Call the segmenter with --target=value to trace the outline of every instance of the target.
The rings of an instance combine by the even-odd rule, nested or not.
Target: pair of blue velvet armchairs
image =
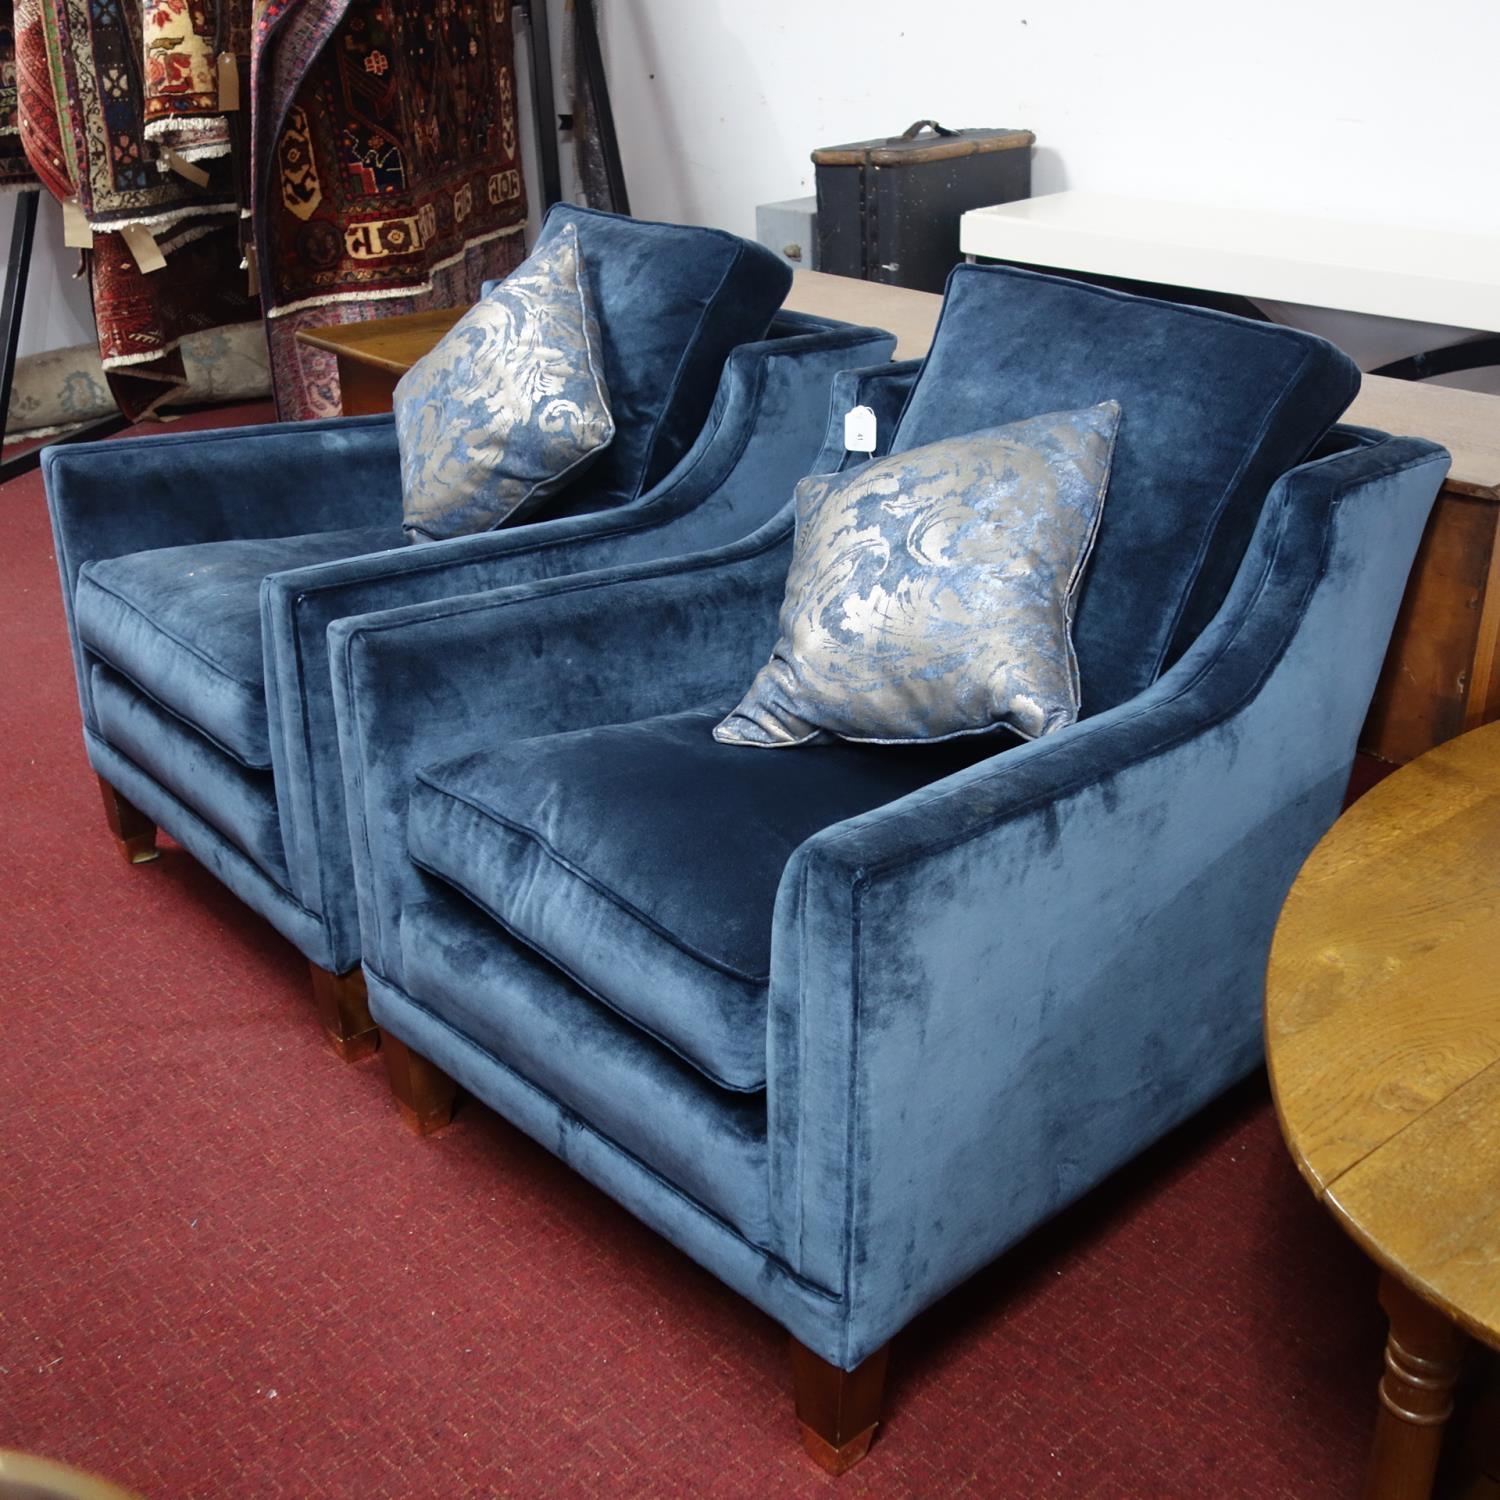
[[[398,497],[390,422],[354,420],[56,449],[45,460],[89,749],[116,833],[134,858],[161,824],[298,944],[322,975],[327,1023],[347,1055],[380,1038],[397,1102],[419,1131],[444,1123],[459,1085],[525,1130],[791,1331],[797,1410],[809,1452],[836,1473],[863,1456],[878,1420],[889,1340],[915,1314],[1257,1065],[1263,963],[1290,878],[1340,808],[1357,734],[1446,454],[1429,443],[1334,424],[1358,386],[1355,368],[1332,347],[1299,332],[1001,268],[958,267],[927,359],[891,365],[888,335],[773,313],[785,283],[738,241],[565,210],[596,266],[648,246],[600,315],[620,375],[659,352],[630,316],[703,297],[738,271],[770,295],[718,355],[716,398],[707,355],[673,445],[610,489],[568,494],[565,518],[393,552]],[[1105,511],[1075,621],[1086,717],[1030,744],[999,735],[907,748],[840,742],[772,752],[725,746],[710,736],[770,651],[791,548],[794,479],[864,461],[842,449],[843,412],[872,406],[882,452],[1111,398],[1124,408]],[[637,384],[642,421],[681,351]],[[343,981],[361,959],[369,1001]]]

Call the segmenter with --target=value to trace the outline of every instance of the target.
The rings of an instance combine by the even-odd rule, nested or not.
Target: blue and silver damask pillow
[[[615,432],[603,369],[600,336],[576,232],[571,224],[490,291],[396,384],[394,410],[403,484],[403,525],[412,541],[452,537],[482,531],[521,517],[574,478],[608,446]]]
[[[1111,400],[1087,409],[1043,415],[905,451],[841,474],[809,476],[795,490],[796,534],[776,647],[738,707],[713,732],[725,744],[770,747],[800,745],[829,732],[846,739],[882,743],[934,741],[1006,727],[1031,739],[1076,721],[1081,691],[1071,633],[1076,596],[1102,513],[1121,408]]]

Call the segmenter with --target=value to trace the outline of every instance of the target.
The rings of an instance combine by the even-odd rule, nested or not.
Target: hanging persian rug
[[[143,126],[145,139],[160,150],[172,149],[184,160],[198,163],[231,156],[237,142],[238,111],[226,112],[220,100],[219,57],[227,53],[237,57],[237,77],[245,76],[249,55],[249,8],[245,0],[141,0],[144,51]]]
[[[78,199],[89,225],[96,233],[138,225],[157,235],[180,224],[216,214],[234,216],[239,208],[229,163],[206,163],[212,170],[208,184],[201,185],[163,167],[147,144],[143,22],[140,0],[43,0],[43,17],[53,20],[64,88],[61,96],[73,137]]]
[[[525,196],[520,167],[510,0],[264,0],[257,8],[252,42],[253,212],[275,390],[282,417],[304,418],[338,413],[339,393],[332,358],[296,342],[299,327],[354,321],[473,301],[483,280],[504,275],[524,258]]]
[[[101,360],[114,397],[128,417],[147,415],[186,383],[179,344],[183,336],[216,327],[260,320],[241,265],[238,167],[229,156],[174,170],[147,128],[149,59],[140,0],[16,0],[15,23],[18,129],[29,163],[51,193],[70,206],[86,242]],[[249,0],[220,0],[227,17]],[[248,46],[248,26],[239,25],[240,46]]]
[[[38,188],[39,181],[27,158],[20,139],[18,96],[18,79],[13,8],[11,0],[0,0],[0,193]]]
[[[13,13],[18,138],[29,165],[47,191],[59,200],[73,199],[75,174],[70,132],[58,105],[59,89],[53,68],[61,65],[49,43],[42,12],[43,0],[16,0]]]

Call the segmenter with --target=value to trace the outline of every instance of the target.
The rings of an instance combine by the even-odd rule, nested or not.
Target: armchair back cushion
[[[601,335],[604,378],[615,426],[615,437],[586,477],[591,509],[629,502],[666,475],[696,439],[712,404],[723,364],[734,347],[762,338],[791,285],[791,269],[764,247],[719,230],[643,221],[560,203],[549,211],[537,243],[538,252],[571,227],[576,232]]]
[[[897,425],[893,452],[1047,411],[1118,401],[1124,412],[1115,448],[1109,491],[1090,566],[1081,588],[1074,632],[1085,716],[1120,703],[1147,687],[1207,624],[1228,590],[1271,483],[1305,457],[1358,391],[1357,367],[1330,343],[1297,330],[1002,267],[962,266],[952,272],[934,342]]]

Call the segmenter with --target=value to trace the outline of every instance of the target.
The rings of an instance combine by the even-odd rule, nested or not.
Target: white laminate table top
[[[959,244],[966,254],[1408,320],[1500,332],[1500,236],[1342,220],[1214,204],[1173,202],[1080,191],[1067,191],[969,211],[963,215]]]

